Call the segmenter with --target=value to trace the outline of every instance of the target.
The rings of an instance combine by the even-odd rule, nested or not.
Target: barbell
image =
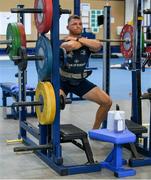
[[[5,41],[0,41],[1,44],[8,43],[8,48],[7,48],[10,59],[12,59],[19,68],[21,70],[25,70],[27,66],[27,61],[37,60],[36,61],[36,67],[38,74],[39,80],[44,81],[50,80],[51,78],[52,66],[52,62],[53,58],[52,51],[51,43],[49,39],[43,35],[40,36],[36,42],[36,51],[35,55],[30,56],[28,55],[27,57],[26,46],[26,37],[25,30],[23,24],[19,23],[9,23],[7,29],[7,40]],[[133,43],[132,45],[133,39],[133,26],[126,24],[123,28],[120,35],[121,39],[100,39],[100,41],[105,42],[120,42],[120,46],[121,52],[125,58],[129,59],[132,57],[133,53]],[[66,64],[67,55],[66,54],[65,50],[60,48],[60,59],[63,59],[62,63]],[[146,40],[145,42],[150,42],[150,40]],[[144,40],[142,43],[143,44]]]
[[[129,43],[131,43],[130,39],[99,39],[100,42],[124,42],[128,44]]]
[[[51,79],[52,65],[52,50],[51,43],[49,39],[43,35],[40,36],[36,42],[35,55],[27,55],[26,44],[26,36],[25,32],[24,25],[20,23],[9,23],[7,27],[6,39],[8,40],[4,41],[0,41],[0,44],[7,44],[7,51],[10,58],[16,64],[14,65],[18,65],[19,69],[22,71],[26,69],[28,61],[35,61],[39,80],[44,81],[50,80]],[[62,61],[65,61],[66,57],[66,53],[60,47],[60,59],[62,59]]]
[[[38,119],[39,123],[43,125],[45,125],[52,124],[54,120],[56,112],[56,101],[54,89],[51,83],[47,81],[46,82],[42,82],[40,81],[37,86],[35,96],[35,101],[33,102],[16,102],[12,104],[12,107],[22,107],[35,106],[36,112]],[[60,109],[62,110],[64,109],[66,104],[71,104],[72,101],[69,99],[65,99],[63,95],[60,95]]]
[[[46,33],[51,29],[52,25],[53,9],[53,4],[52,0],[35,0],[34,3],[34,8],[12,8],[11,11],[13,13],[34,13],[34,18],[36,27],[38,32],[41,33]],[[62,9],[60,5],[60,15],[63,14],[71,14],[71,10],[66,9]]]
[[[22,71],[26,70],[28,62],[29,61],[44,61],[44,58],[46,57],[42,56],[31,55],[27,55],[27,51],[26,48],[22,47],[17,51],[19,52],[18,56],[13,56],[13,59],[12,59],[15,65],[17,65],[20,71]]]
[[[10,57],[11,59],[13,55],[17,55],[17,49],[21,47],[21,46],[26,48],[26,43],[32,43],[37,41],[35,40],[26,40],[26,36],[24,27],[22,23],[9,23],[7,27],[6,34],[6,40],[2,40],[0,41],[0,45],[8,45],[8,46],[10,53]]]
[[[35,40],[31,40],[27,41],[24,27],[22,23],[9,23],[7,27],[7,31],[6,36],[7,40],[0,41],[0,44],[7,44],[7,51],[10,58],[16,64],[14,65],[18,65],[19,69],[22,71],[26,69],[28,61],[42,61],[46,58],[44,56],[32,55],[27,55],[26,46],[26,42],[36,42]]]

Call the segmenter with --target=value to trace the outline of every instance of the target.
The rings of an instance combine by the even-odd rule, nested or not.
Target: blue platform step
[[[130,131],[127,129],[120,133],[114,132],[115,131],[110,131],[106,129],[100,129],[96,130],[93,130],[89,131],[89,137],[92,139],[98,140],[100,141],[109,142],[114,144],[114,146],[112,150],[104,161],[100,163],[102,167],[102,168],[106,168],[114,172],[114,175],[117,177],[121,177],[132,176],[136,175],[136,171],[133,169],[125,169],[122,167],[125,161],[123,160],[122,155],[122,144],[131,143],[135,142],[136,138],[135,134],[134,134]]]

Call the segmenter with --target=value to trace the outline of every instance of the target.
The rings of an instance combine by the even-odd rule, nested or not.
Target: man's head
[[[82,32],[82,22],[80,17],[76,15],[73,15],[69,17],[68,20],[68,24],[67,28],[69,31],[70,35],[80,35]]]

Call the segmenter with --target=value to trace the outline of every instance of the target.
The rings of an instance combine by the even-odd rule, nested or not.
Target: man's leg
[[[87,93],[83,96],[83,98],[91,101],[95,102],[100,105],[100,106],[97,111],[95,121],[93,127],[93,129],[98,129],[103,121],[106,117],[109,110],[112,104],[112,100],[110,98],[104,91],[97,87],[95,87],[92,89]]]

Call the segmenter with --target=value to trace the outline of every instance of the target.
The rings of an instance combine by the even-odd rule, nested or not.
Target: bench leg
[[[114,172],[114,174],[116,177],[120,177],[133,176],[136,174],[136,171],[132,169],[126,169],[122,168],[123,163],[122,154],[122,145],[118,144],[114,144],[114,147],[110,154],[108,155],[104,162],[101,162],[102,167],[106,168]]]
[[[82,141],[85,152],[89,163],[94,163],[93,154],[89,143],[88,138],[82,138]]]
[[[2,91],[2,99],[3,113],[3,118],[6,119],[7,117],[7,98],[5,92],[6,91]]]

